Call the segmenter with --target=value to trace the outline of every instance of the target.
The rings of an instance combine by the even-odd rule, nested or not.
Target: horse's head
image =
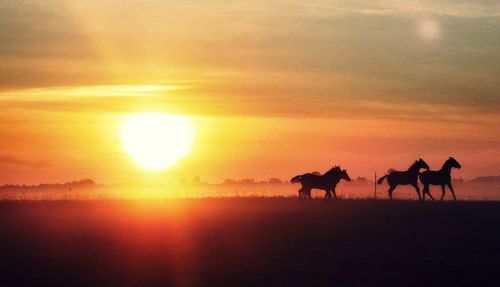
[[[427,164],[423,159],[419,158],[419,160],[417,162],[419,169],[423,168],[429,170],[430,168]]]
[[[340,167],[341,166],[335,166],[331,168],[331,169],[324,173],[324,175],[328,176],[336,174],[341,170]]]
[[[449,158],[446,163],[451,167],[454,168],[460,169],[461,167],[460,163],[453,158],[454,157],[449,157]]]
[[[347,171],[340,168],[340,166],[335,166],[333,167],[323,175],[330,178],[343,179],[347,181],[350,181],[351,179],[347,173]]]
[[[343,169],[340,174],[341,178],[342,179],[343,179],[349,182],[350,180],[351,182],[351,179],[348,174],[346,169]]]

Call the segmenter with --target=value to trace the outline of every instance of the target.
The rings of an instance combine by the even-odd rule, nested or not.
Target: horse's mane
[[[341,171],[340,166],[335,166],[333,167],[322,175],[327,176],[334,174],[335,174]]]
[[[416,166],[418,162],[416,159],[413,164],[407,169],[410,170]]]
[[[408,171],[410,171],[414,169],[414,167],[415,169],[417,165],[421,160],[422,162],[421,158],[420,160],[415,160],[415,161],[408,169]]]

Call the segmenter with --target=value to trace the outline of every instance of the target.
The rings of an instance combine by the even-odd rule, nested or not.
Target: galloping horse
[[[428,170],[429,166],[420,157],[419,160],[414,162],[414,164],[410,166],[407,171],[401,171],[389,170],[388,174],[382,177],[378,180],[378,184],[382,184],[385,178],[387,178],[387,181],[390,187],[388,191],[389,196],[392,201],[392,194],[395,188],[399,185],[412,185],[415,189],[417,193],[420,201],[422,199],[420,194],[420,190],[417,182],[420,169],[424,168]]]
[[[313,173],[308,173],[296,176],[291,179],[291,183],[301,183],[302,185],[298,192],[300,198],[308,197],[311,198],[311,189],[318,189],[325,190],[325,199],[330,199],[332,196],[332,192],[335,199],[337,199],[336,191],[335,189],[337,184],[343,179],[347,181],[351,180],[347,173],[346,169],[341,170],[339,166],[335,166],[328,171],[324,174],[320,175]]]
[[[461,165],[452,157],[445,161],[442,167],[439,171],[435,171],[427,170],[420,174],[420,180],[424,185],[423,194],[423,198],[425,201],[425,195],[428,194],[430,198],[434,201],[434,199],[429,190],[429,185],[441,185],[442,193],[440,200],[443,200],[445,193],[445,185],[448,186],[453,196],[454,200],[457,200],[451,182],[451,169],[456,168],[460,169]]]

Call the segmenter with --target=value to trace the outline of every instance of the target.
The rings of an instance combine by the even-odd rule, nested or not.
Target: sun
[[[193,125],[189,118],[181,116],[158,113],[146,113],[126,116],[120,127],[120,134],[124,150],[131,156],[138,165],[145,169],[155,171],[162,170],[173,166],[181,159],[188,155],[193,144],[195,134],[195,130]]]

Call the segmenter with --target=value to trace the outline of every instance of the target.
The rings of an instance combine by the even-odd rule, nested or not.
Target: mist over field
[[[221,183],[208,183],[196,177],[191,180],[184,179],[176,183],[142,183],[100,184],[88,179],[60,184],[42,184],[30,186],[8,185],[0,186],[0,200],[85,200],[108,199],[152,199],[181,198],[252,197],[296,197],[300,184],[292,184],[287,181],[274,178],[260,181],[252,179],[227,179]],[[475,178],[470,180],[454,179],[453,184],[457,195],[460,200],[500,200],[500,176],[487,176]],[[348,182],[340,182],[336,190],[341,199],[375,199],[388,199],[387,192],[388,186],[384,184],[375,186],[374,181],[361,177]],[[408,186],[399,186],[395,192],[395,199],[417,200],[418,198],[413,188]],[[441,191],[440,186],[432,186],[430,192],[439,198]],[[321,190],[313,190],[312,197],[323,198],[326,193]],[[448,189],[444,200],[452,200],[450,193]]]

